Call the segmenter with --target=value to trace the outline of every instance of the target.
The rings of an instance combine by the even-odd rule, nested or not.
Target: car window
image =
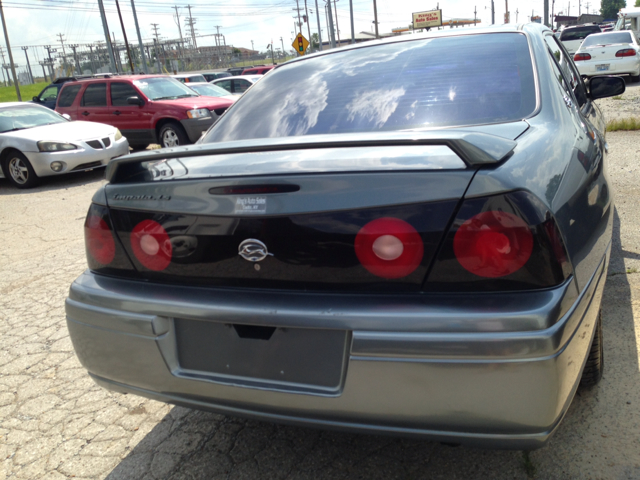
[[[40,101],[55,101],[57,97],[59,89],[58,86],[49,86],[41,93],[39,97]]]
[[[60,93],[57,104],[60,107],[70,107],[73,103],[76,96],[81,89],[81,85],[72,85],[68,86],[65,86]]]
[[[232,92],[231,84],[231,80],[226,80],[224,81],[216,82],[215,85],[216,85],[223,88],[229,92]]]
[[[261,77],[245,95],[244,100],[233,106],[204,137],[203,142],[212,142],[260,138],[336,133],[363,132],[485,124],[521,120],[535,112],[537,97],[531,56],[527,37],[520,33],[478,34],[410,40],[343,51],[286,64]],[[291,88],[298,85],[305,88]]]
[[[86,107],[101,106],[107,106],[106,89],[106,83],[96,83],[88,85],[83,95],[81,105]]]
[[[584,83],[575,66],[572,59],[570,59],[564,50],[553,35],[545,35],[545,40],[552,54],[565,76],[579,106],[582,107],[587,101],[586,89]]]
[[[235,93],[243,93],[252,85],[251,82],[244,80],[240,79],[236,79],[235,81],[234,79],[234,89]]]
[[[115,82],[110,83],[110,92],[111,104],[114,106],[128,106],[127,98],[134,96],[140,97],[138,92],[131,85],[127,83]]]
[[[582,27],[569,29],[565,29],[561,34],[560,39],[562,41],[568,41],[581,40],[585,38],[589,35],[593,33],[600,33],[601,29],[597,26],[590,26],[588,27]]]
[[[609,33],[598,35],[590,36],[586,38],[581,46],[581,48],[598,45],[626,44],[633,43],[632,37],[630,32],[618,32],[614,33]]]
[[[140,78],[133,81],[133,85],[142,91],[146,95],[149,100],[169,100],[181,98],[196,97],[199,95],[185,85],[174,78],[162,77]]]

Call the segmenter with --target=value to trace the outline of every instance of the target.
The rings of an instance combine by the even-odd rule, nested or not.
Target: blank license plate
[[[610,64],[599,64],[601,65],[596,65],[596,71],[605,71],[609,70]]]

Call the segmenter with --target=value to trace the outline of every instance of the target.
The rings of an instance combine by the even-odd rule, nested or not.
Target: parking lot
[[[599,387],[579,392],[555,436],[545,448],[531,452],[478,450],[413,440],[320,431],[262,423],[173,407],[138,397],[107,392],[94,385],[75,357],[65,324],[64,301],[70,283],[86,268],[82,224],[93,193],[102,182],[102,170],[50,179],[34,190],[19,191],[0,178],[0,367],[0,478],[77,479],[236,479],[245,478],[330,479],[351,478],[374,479],[409,478],[622,479],[640,478],[640,375],[639,371],[640,311],[640,197],[638,157],[640,150],[640,132],[609,133],[609,175],[615,189],[616,209],[612,258],[603,303],[606,372]]]

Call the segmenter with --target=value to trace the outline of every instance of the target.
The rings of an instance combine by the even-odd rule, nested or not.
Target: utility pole
[[[474,6],[474,26],[477,26],[477,8],[478,7]]]
[[[3,8],[1,0],[0,1],[0,15],[2,19],[2,24],[4,32],[5,39],[8,56],[9,56],[10,66],[12,73],[18,101],[22,101],[21,95],[18,82],[13,59],[11,51],[11,48],[7,30]]]
[[[315,0],[316,10],[318,28],[319,48],[321,52],[323,50],[323,46],[321,32],[321,27],[319,14],[318,5],[318,0]]]
[[[134,0],[131,0],[132,11],[136,30],[139,44],[140,54],[144,73],[148,74],[148,67],[144,49],[144,45],[142,41],[137,15],[135,8]]]
[[[579,12],[578,16],[582,15],[581,14],[581,0],[578,0]]]
[[[93,47],[93,45],[88,45],[88,47],[90,50],[90,62],[92,74],[96,74],[97,73],[94,62]]]
[[[378,24],[377,9],[376,0],[373,0],[374,14],[375,34],[376,39],[381,38],[379,37]]]
[[[178,27],[179,31],[180,41],[181,39],[181,44],[184,42],[181,30],[180,21],[180,16],[178,10],[181,7],[177,6],[172,7],[174,8],[176,12],[174,16],[173,15],[174,21]]]
[[[2,57],[2,65],[4,68],[5,63],[4,52],[3,47],[0,47],[0,54]],[[5,78],[5,69],[3,69],[2,72],[3,78],[3,82],[6,87],[7,85],[7,81]],[[7,77],[8,79],[8,74]]]
[[[354,26],[353,5],[353,0],[349,0],[350,9],[350,13],[351,33],[351,44],[355,44],[355,33]]]
[[[51,46],[48,45],[43,47],[47,50],[48,56],[48,61],[50,72],[50,76],[52,81],[56,80],[55,79],[55,72],[53,67],[54,65],[53,58],[52,60],[51,53],[53,50],[54,54],[56,50],[51,48]]]
[[[24,46],[20,48],[25,52],[26,61],[27,63],[30,80],[32,84],[35,83],[34,79],[30,65],[28,56],[27,52],[28,48],[27,46]]]
[[[160,24],[155,23],[151,23],[152,27],[154,31],[155,38],[154,43],[155,41],[155,51],[157,63],[158,70],[158,74],[162,72],[160,61],[159,48],[159,44],[158,25]]]
[[[191,34],[194,47],[195,48],[197,48],[196,38],[195,34],[195,30],[194,26],[195,22],[192,17],[191,12],[192,5],[187,5],[187,7],[189,11],[189,23],[191,30]]]
[[[328,13],[327,18],[328,23],[329,23],[328,27],[330,36],[330,40],[331,48],[336,48],[335,32],[334,31],[333,20],[331,8],[331,3],[330,5],[331,0],[328,0],[328,4],[327,2],[326,7]],[[374,6],[375,4],[375,0],[374,1]]]
[[[334,1],[336,26],[338,41],[338,45],[341,45],[340,35],[338,19],[337,8],[337,1],[339,0],[332,0]]]
[[[310,28],[310,20],[308,12],[307,4],[307,0],[305,0],[305,5],[306,21],[308,29],[308,33],[309,37],[308,40],[310,43],[311,44],[312,42]]]
[[[134,69],[133,62],[124,26],[120,8],[118,0],[114,0],[116,5],[119,18],[123,35],[125,46],[132,74],[134,73]]]
[[[63,52],[63,63],[64,75],[67,75],[67,71],[66,54],[64,47],[64,38],[63,40],[64,35],[60,33],[56,35],[59,37]]]
[[[493,26],[495,23],[495,9],[494,0],[492,0],[491,3],[491,22]]]
[[[554,20],[555,22],[554,8],[555,4],[555,0],[552,0],[552,5],[551,22],[551,26],[553,29]],[[588,6],[589,4],[587,2],[587,14],[588,12]]]
[[[549,26],[549,0],[544,0],[544,25]]]
[[[79,45],[75,44],[73,45],[69,45],[69,46],[73,51],[74,60],[76,65],[76,70],[80,76],[82,74],[78,61],[77,57],[76,50],[78,46]]]
[[[283,56],[284,54],[286,58],[285,51],[283,41],[283,37],[280,37],[282,48]]]
[[[516,24],[518,21],[518,17],[519,11],[520,10],[516,9]]]
[[[297,27],[298,25],[297,33],[301,33],[301,29],[302,23],[300,17],[300,13],[299,0],[296,0],[296,4],[297,6],[295,10],[297,11],[297,16],[298,20]]]
[[[117,69],[116,65],[115,58],[112,46],[105,12],[103,4],[103,0],[98,0],[98,4],[102,22],[106,42],[106,46],[108,51],[111,69],[113,73],[117,73]]]
[[[508,0],[505,0],[505,22],[503,23],[507,24],[510,23],[510,16],[508,6]]]
[[[46,72],[45,68],[46,62],[44,61],[38,63],[41,65],[43,71],[44,81],[46,82],[48,81]]]
[[[215,35],[216,46],[218,54],[218,62],[221,62],[222,60],[221,46],[219,40],[219,39],[221,35],[219,32],[219,28],[220,30],[221,26],[215,26],[213,27],[217,29],[217,33],[213,35]],[[226,39],[225,42],[226,44]]]
[[[252,47],[252,51],[254,51],[254,42],[255,41],[251,40]]]

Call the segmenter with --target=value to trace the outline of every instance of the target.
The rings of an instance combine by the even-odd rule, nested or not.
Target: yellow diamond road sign
[[[293,48],[299,53],[297,54],[303,55],[304,53],[307,49],[309,45],[309,43],[307,39],[300,33],[299,33],[292,43]]]

